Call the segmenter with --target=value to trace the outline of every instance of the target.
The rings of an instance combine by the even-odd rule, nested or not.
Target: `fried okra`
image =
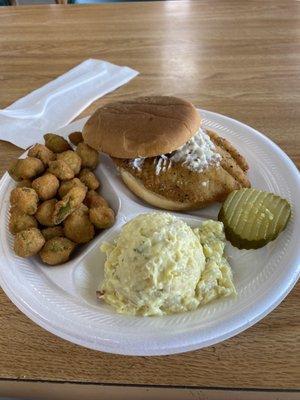
[[[63,160],[73,171],[76,176],[80,171],[81,167],[81,159],[79,155],[75,152],[71,150],[68,150],[57,155],[57,160]]]
[[[114,224],[115,218],[114,212],[111,208],[107,207],[94,207],[89,210],[89,217],[90,221],[94,224],[96,228],[101,229],[105,229],[110,227]]]
[[[37,158],[41,160],[46,167],[48,166],[50,162],[55,160],[56,158],[56,154],[54,153],[44,145],[40,144],[36,144],[29,150],[28,154],[29,156]]]
[[[98,207],[108,207],[108,204],[104,198],[95,191],[93,190],[89,190],[84,201],[84,205],[85,203],[89,208]]]
[[[68,137],[71,143],[76,146],[80,143],[83,142],[83,137],[81,132],[72,132]]]
[[[76,246],[72,241],[64,237],[55,237],[48,240],[47,241],[42,249],[39,254],[42,260],[45,264],[52,265],[56,265],[64,263],[69,260],[71,254],[74,250]]]
[[[87,191],[86,187],[74,187],[69,190],[62,200],[58,201],[55,206],[53,217],[55,225],[59,224],[67,218],[74,210],[80,206],[84,199]]]
[[[35,218],[31,215],[26,214],[16,207],[12,207],[10,210],[9,229],[9,231],[13,234],[15,234],[24,230],[31,228],[37,228],[37,222]]]
[[[17,183],[17,187],[21,187],[19,188],[23,187],[32,188],[32,184],[31,180],[27,179],[24,179]]]
[[[10,201],[12,206],[15,206],[20,209],[23,213],[31,215],[35,214],[38,204],[38,196],[34,189],[25,187],[18,187],[14,189],[13,189],[10,195]]]
[[[52,198],[56,196],[57,191],[59,187],[59,181],[56,176],[50,173],[46,173],[40,177],[35,179],[32,183],[32,187],[37,193],[41,201],[42,200],[47,200]]]
[[[8,171],[11,177],[16,181],[20,181],[23,179],[31,179],[43,173],[45,168],[44,165],[40,159],[33,157],[28,157],[24,159],[19,159],[10,167]]]
[[[82,203],[74,212],[74,213],[79,214],[84,214],[88,215],[89,211],[89,208],[85,205]]]
[[[57,160],[50,162],[48,171],[56,176],[58,179],[63,180],[69,180],[71,179],[75,176],[74,172],[66,162],[62,160]]]
[[[14,246],[14,250],[17,255],[24,258],[32,256],[36,254],[41,250],[45,243],[45,239],[39,229],[35,228],[30,228],[17,233],[15,237]]]
[[[86,186],[77,178],[73,178],[72,180],[66,181],[61,182],[58,192],[60,197],[63,198],[68,192],[68,191],[74,187],[79,187],[86,188]]]
[[[40,204],[35,215],[36,218],[40,224],[46,226],[50,226],[50,227],[55,225],[53,217],[55,208],[56,203],[57,205],[57,200],[55,199],[49,199],[51,200],[47,200]]]
[[[99,180],[97,178],[93,172],[86,168],[84,168],[80,171],[79,175],[79,179],[87,186],[89,190],[95,190],[99,188],[100,184]]]
[[[99,156],[98,152],[85,143],[84,142],[80,143],[79,143],[77,147],[76,152],[80,157],[82,161],[82,167],[90,168],[90,169],[94,170],[97,166],[99,162]]]
[[[87,212],[83,210],[76,211],[68,216],[64,222],[64,232],[65,236],[71,240],[76,243],[85,243],[89,242],[93,238],[95,234],[95,230],[93,225],[90,221]]]
[[[46,228],[41,231],[46,241],[55,237],[63,237],[64,235],[63,227],[61,226],[53,226],[55,227],[50,227]]]
[[[19,182],[23,180],[22,176],[21,178],[20,175],[20,167],[19,160],[13,160],[15,161],[11,162],[7,172],[14,181]],[[27,179],[26,177],[25,179]]]
[[[45,264],[56,265],[68,261],[77,244],[86,243],[93,239],[96,229],[103,229],[112,226],[115,218],[113,210],[109,208],[105,199],[95,191],[101,186],[98,179],[92,171],[96,168],[99,162],[98,152],[85,143],[81,132],[74,132],[69,135],[70,142],[78,147],[74,152],[67,140],[58,135],[50,133],[44,135],[46,145],[36,144],[29,150],[27,159],[18,159],[9,170],[10,175],[18,183],[16,188],[12,190],[10,199],[12,206],[10,211],[9,228],[10,232],[15,235],[14,249],[17,255],[24,257],[28,257],[38,253]]]
[[[45,144],[48,149],[55,153],[61,153],[63,152],[71,149],[71,147],[67,141],[62,137],[56,134],[50,133],[44,135]]]

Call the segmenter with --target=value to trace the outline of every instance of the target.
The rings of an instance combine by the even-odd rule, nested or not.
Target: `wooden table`
[[[87,58],[100,58],[122,65],[128,65],[140,71],[140,76],[121,88],[96,102],[81,115],[87,115],[104,102],[146,94],[171,94],[187,98],[202,108],[215,111],[238,119],[263,132],[281,147],[299,167],[300,163],[300,135],[299,131],[300,113],[300,3],[295,1],[228,1],[206,0],[78,6],[29,6],[0,8],[0,108],[4,108],[14,101],[56,77]],[[275,311],[247,331],[216,346],[180,355],[160,357],[127,357],[96,352],[74,345],[56,337],[33,323],[14,306],[4,293],[0,291],[0,380],[8,387],[13,381],[70,382],[97,384],[136,385],[220,389],[270,389],[278,391],[277,396],[281,396],[280,391],[295,391],[299,386],[300,289],[298,285]],[[4,173],[10,161],[21,154],[21,149],[1,141],[0,148],[0,174]]]

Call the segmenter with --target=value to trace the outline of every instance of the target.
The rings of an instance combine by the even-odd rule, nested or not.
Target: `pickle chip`
[[[288,201],[274,194],[251,188],[245,188],[231,192],[222,206],[218,216],[219,221],[223,222],[227,240],[234,246],[240,249],[256,249],[264,246],[271,241],[277,238],[280,232],[284,230],[291,216],[291,207]]]

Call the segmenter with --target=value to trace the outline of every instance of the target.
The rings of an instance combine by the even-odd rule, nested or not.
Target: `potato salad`
[[[218,297],[231,295],[236,292],[232,280],[231,269],[223,254],[225,245],[225,240],[222,223],[213,221],[207,221],[198,228],[194,230],[182,220],[168,213],[162,212],[156,212],[140,215],[125,224],[113,243],[105,243],[100,247],[107,257],[104,268],[105,278],[98,292],[98,296],[116,309],[116,311],[123,314],[149,316],[169,314],[194,310],[200,306]]]

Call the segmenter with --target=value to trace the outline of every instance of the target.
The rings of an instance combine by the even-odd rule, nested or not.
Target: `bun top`
[[[160,96],[151,96],[147,97],[141,97],[127,101],[116,102],[108,104],[96,110],[86,123],[83,129],[83,137],[85,142],[96,150],[104,152],[113,157],[120,158],[153,157],[161,154],[165,154],[176,150],[188,141],[198,131],[201,121],[200,116],[195,107],[189,102],[176,97]]]

